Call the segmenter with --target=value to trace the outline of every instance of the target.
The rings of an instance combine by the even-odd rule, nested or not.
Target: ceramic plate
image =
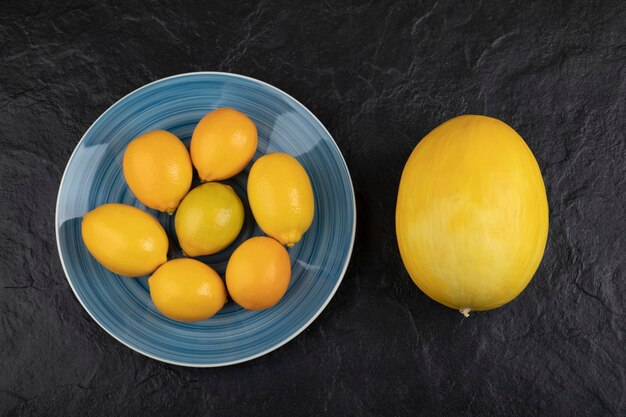
[[[100,116],[80,140],[67,165],[59,190],[56,212],[56,229],[59,254],[69,283],[80,303],[100,326],[123,344],[151,358],[178,365],[204,367],[228,365],[256,358],[281,346],[303,331],[323,310],[339,286],[347,267],[353,246],[356,222],[354,194],[348,169],[332,137],[317,118],[295,99],[278,89],[260,81],[233,74],[204,72],[178,75],[157,81],[140,88],[121,99]],[[183,323],[170,320],[159,313],[151,301],[146,278],[121,278],[102,267],[88,252],[82,241],[80,229],[82,215],[104,203],[120,202],[144,209],[159,220],[170,236],[169,258],[183,257],[174,234],[173,217],[148,209],[139,202],[128,188],[122,173],[122,158],[125,147],[134,138],[147,131],[158,129],[169,130],[188,144],[195,125],[207,112],[220,107],[232,107],[247,114],[258,127],[259,144],[255,159],[269,152],[286,152],[297,158],[309,174],[315,197],[315,216],[312,225],[299,243],[289,250],[292,263],[292,279],[287,293],[275,307],[259,312],[246,311],[230,301],[216,316],[201,322]],[[215,255],[198,258],[213,267],[223,276],[227,260],[234,249],[248,237],[262,234],[250,213],[245,190],[250,164],[243,173],[225,182],[233,186],[246,206],[246,220],[240,236],[229,248]]]

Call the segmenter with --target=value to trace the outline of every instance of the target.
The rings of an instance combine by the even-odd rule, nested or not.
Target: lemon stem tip
[[[469,307],[464,307],[459,310],[461,314],[463,314],[464,317],[469,317],[470,313],[473,310]]]

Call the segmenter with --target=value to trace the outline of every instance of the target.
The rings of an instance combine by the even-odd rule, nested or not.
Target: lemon
[[[296,159],[284,153],[270,153],[258,159],[251,168],[247,185],[248,196],[252,212],[260,228],[268,235],[276,239],[283,244],[290,247],[299,241],[311,224],[314,216],[314,196],[309,178],[305,170]]]
[[[244,114],[236,110],[228,108],[220,108],[209,113],[199,122],[193,133],[190,148],[191,157],[201,179],[206,182],[230,178],[243,170],[253,157],[257,148],[258,136],[255,124]]]
[[[193,189],[182,201],[175,216],[175,229],[181,247],[186,255],[194,257],[213,254],[225,248],[235,240],[243,226],[244,214],[243,204],[233,189],[228,185],[213,182],[203,184]]]
[[[189,190],[192,179],[192,163],[188,152],[184,144],[174,134],[161,130],[157,130],[143,134],[132,141],[126,148],[123,159],[123,172],[130,189],[139,200],[148,207],[159,211],[172,213]]]
[[[452,119],[433,130],[416,146],[404,169],[399,188],[396,212],[396,231],[401,256],[410,275],[419,288],[436,301],[459,310],[466,315],[471,311],[493,309],[511,301],[526,287],[537,269],[543,255],[548,233],[548,207],[545,188],[538,164],[524,140],[510,127],[499,120],[483,116],[467,115]]]
[[[283,296],[287,290],[291,275],[291,265],[289,256],[285,248],[278,242],[271,238],[258,236],[248,239],[233,252],[227,266],[226,275],[226,282],[229,293],[234,301],[241,306],[250,310],[260,310],[268,308],[276,304]]]
[[[105,204],[84,215],[81,226],[82,238],[89,252],[105,267],[116,274],[133,277],[145,275],[152,272],[167,260],[168,240],[166,233],[158,221],[147,213],[134,207],[122,204]]]
[[[213,269],[203,263],[192,259],[184,258],[169,261],[158,268],[148,280],[152,300],[159,311],[171,319],[181,321],[196,321],[210,318],[222,308],[226,301],[226,291],[223,281]]]

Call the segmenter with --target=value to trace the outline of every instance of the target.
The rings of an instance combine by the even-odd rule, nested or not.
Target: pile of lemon
[[[160,223],[148,213],[132,206],[121,204],[105,204],[86,214],[82,222],[82,237],[88,250],[104,267],[119,275],[134,277],[152,274],[148,281],[153,302],[159,311],[171,319],[182,321],[195,321],[210,318],[226,304],[228,292],[233,300],[246,309],[261,310],[276,305],[286,292],[291,278],[291,262],[285,246],[290,247],[297,243],[312,223],[314,212],[314,196],[308,175],[296,159],[284,153],[269,153],[254,162],[248,177],[247,190],[251,211],[257,223],[266,235],[248,239],[235,249],[227,264],[225,281],[207,264],[191,258],[167,259],[168,237]],[[189,151],[178,137],[166,131],[151,131],[136,138],[126,148],[123,159],[123,173],[130,190],[147,207],[174,215],[175,231],[181,248],[186,255],[192,257],[214,254],[228,247],[239,236],[244,220],[244,207],[239,197],[230,186],[217,182],[235,176],[249,164],[257,150],[258,136],[256,125],[244,114],[231,108],[220,108],[209,113],[200,121],[194,130]],[[190,191],[193,177],[193,166],[203,183]]]

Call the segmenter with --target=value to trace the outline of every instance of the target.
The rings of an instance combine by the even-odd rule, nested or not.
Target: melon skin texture
[[[442,304],[460,311],[466,315],[471,311],[490,310],[506,304],[522,292],[532,278],[542,259],[548,236],[548,205],[544,183],[536,159],[522,138],[511,127],[499,120],[484,116],[466,115],[451,119],[430,132],[416,147],[406,163],[400,183],[396,211],[396,235],[402,259],[413,281],[425,294]]]

